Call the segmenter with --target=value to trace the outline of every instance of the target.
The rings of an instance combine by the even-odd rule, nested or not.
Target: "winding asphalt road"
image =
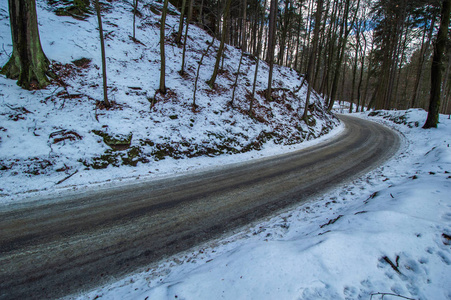
[[[398,151],[400,143],[398,135],[389,129],[378,124],[346,116],[340,116],[346,127],[344,133],[334,139],[301,151],[209,171],[110,189],[106,191],[83,193],[79,195],[0,207],[0,299],[35,299],[56,298],[91,288],[138,270],[166,256],[179,252],[238,227],[274,213],[283,208],[305,201],[311,197],[374,168]]]

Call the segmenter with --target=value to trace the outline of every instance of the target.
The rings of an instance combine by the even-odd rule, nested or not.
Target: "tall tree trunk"
[[[40,41],[37,19],[35,0],[9,0],[9,11],[13,49],[12,56],[2,69],[0,73],[11,79],[17,79],[17,84],[26,89],[38,89],[46,87],[50,82],[47,76],[49,73],[49,62],[42,49]]]
[[[370,102],[372,102],[373,98],[368,101],[368,96],[369,84],[373,70],[373,55],[374,43],[375,42],[371,43],[371,47],[370,54],[368,60],[369,61],[368,65],[368,69],[366,79],[365,88],[363,97],[363,103],[368,103],[367,108],[368,111],[374,105]]]
[[[133,39],[136,39],[135,31],[136,25],[136,17],[138,4],[138,0],[133,0],[133,35]]]
[[[281,32],[279,45],[278,62],[279,65],[283,65],[283,60],[286,48],[286,43],[288,32],[289,27],[290,25],[289,12],[290,0],[285,0],[285,9],[284,13],[283,22],[280,27],[282,28],[280,30]]]
[[[204,4],[204,0],[201,0],[201,3],[199,9],[198,19],[198,23],[199,23],[201,28],[204,28],[204,15],[203,10]]]
[[[334,75],[334,79],[332,85],[331,95],[329,100],[328,111],[332,110],[338,86],[336,85],[338,84],[339,70],[344,58],[347,41],[350,31],[354,26],[360,3],[360,0],[357,0],[357,7],[355,13],[351,22],[350,26],[348,26],[348,21],[350,6],[350,0],[346,0],[344,14],[344,21],[343,19],[342,29],[340,29],[340,40],[339,55],[337,63],[336,71]]]
[[[96,0],[95,4],[97,15],[99,28],[99,32],[101,47],[102,66],[103,82],[103,88],[104,104],[107,108],[111,107],[111,104],[108,99],[107,86],[107,81],[106,60],[106,56],[105,51],[104,40],[102,24],[100,8],[99,0]]]
[[[247,35],[246,31],[247,19],[247,0],[243,0],[243,5],[242,10],[243,8],[242,25],[241,46],[242,51],[245,52],[247,51]]]
[[[305,105],[303,114],[302,118],[306,124],[309,124],[308,116],[308,112],[309,102],[312,90],[312,84],[313,84],[312,80],[314,77],[312,73],[314,68],[314,61],[316,57],[320,30],[323,10],[323,0],[317,0],[317,6],[315,16],[315,24],[312,44],[313,48],[310,55],[308,62],[307,71],[305,77],[307,84],[307,93]]]
[[[183,45],[182,58],[182,63],[180,73],[182,76],[185,72],[184,69],[185,65],[186,49],[187,38],[189,26],[190,21],[191,23],[192,16],[193,4],[193,0],[190,0],[189,5],[187,22],[186,23],[184,39]]]
[[[441,22],[436,41],[431,69],[431,84],[429,108],[427,119],[423,127],[424,129],[432,128],[436,128],[439,121],[440,98],[441,96],[442,73],[441,69],[442,67],[443,53],[446,47],[449,23],[450,23],[451,4],[451,0],[444,0],[442,3],[441,18]]]
[[[327,37],[328,35],[327,41],[328,47],[327,45],[328,50],[327,57],[327,62],[325,66],[324,74],[321,86],[319,90],[322,94],[326,95],[326,99],[330,94],[330,79],[333,67],[334,59],[335,55],[336,56],[335,52],[337,47],[335,46],[336,36],[335,32],[337,31],[338,25],[338,21],[337,14],[339,10],[338,1],[334,1],[332,9],[331,17],[330,21],[331,23],[328,30]],[[328,101],[325,102],[328,103]]]
[[[213,73],[212,76],[208,82],[209,86],[213,89],[219,71],[219,67],[221,59],[223,55],[224,49],[225,40],[227,36],[227,25],[230,13],[231,0],[227,0],[226,5],[224,9],[224,19],[223,23],[222,34],[219,48],[216,56],[216,60]]]
[[[181,9],[181,13],[180,15],[178,31],[175,40],[175,42],[179,47],[181,43],[181,39],[183,30],[183,26],[185,14],[186,0],[183,0]],[[187,25],[188,27],[188,23],[187,21]]]
[[[393,93],[395,88],[395,84],[397,76],[397,71],[399,67],[398,64],[400,60],[400,54],[402,50],[403,45],[402,40],[405,24],[405,19],[406,9],[404,6],[403,13],[397,19],[395,31],[393,38],[394,43],[393,44],[393,50],[391,53],[391,59],[390,71],[388,80],[388,84],[385,95],[384,104],[384,109],[390,109],[394,106],[393,99],[396,98],[396,92],[394,98]]]
[[[354,100],[354,94],[356,79],[357,70],[360,46],[360,25],[357,26],[356,35],[356,47],[353,70],[352,84],[350,101],[350,105],[349,112],[352,113]],[[356,100],[356,106],[357,106],[356,110],[358,110],[359,104],[358,100],[357,102]]]
[[[294,69],[296,70],[300,70],[300,67],[298,67],[299,53],[300,43],[300,39],[302,27],[302,17],[303,19],[302,12],[302,2],[304,1],[301,1],[300,6],[299,19],[297,20],[298,24],[298,26],[297,31],[298,31],[296,39],[296,51],[295,49],[296,56],[295,54]]]
[[[233,108],[235,96],[236,89],[238,84],[239,74],[240,76],[240,71],[244,54],[244,50],[243,52],[242,50],[240,58],[237,72],[235,80],[233,87],[232,97],[230,103],[231,107]]]
[[[444,77],[444,80],[442,86],[442,91],[444,91],[444,95],[443,96],[444,102],[441,110],[443,114],[446,114],[448,106],[449,96],[449,89],[448,87],[450,82],[449,82],[451,67],[451,51],[449,51],[448,56],[448,62]]]
[[[359,82],[357,89],[357,105],[356,112],[358,112],[359,110],[359,105],[361,105],[361,109],[360,111],[363,112],[365,103],[363,99],[363,101],[361,101],[361,90],[363,82],[363,78],[365,62],[365,55],[367,51],[367,41],[364,34],[362,34],[362,37],[364,41],[364,45],[363,50],[361,56],[360,75]],[[365,21],[363,29],[365,28],[366,24],[366,22]]]
[[[415,80],[414,87],[414,93],[412,97],[411,103],[411,107],[413,108],[417,106],[418,102],[418,96],[424,72],[423,71],[424,63],[426,59],[426,54],[430,46],[434,28],[435,20],[436,22],[435,17],[432,18],[430,29],[429,27],[428,37],[426,43],[424,43],[424,37],[426,33],[427,27],[423,35],[422,45],[420,51],[420,55],[418,64],[418,68]]]
[[[162,94],[166,94],[165,75],[166,64],[165,55],[165,31],[166,19],[168,3],[168,0],[164,0],[164,4],[161,18],[160,33],[160,52],[161,60],[160,79],[160,83],[159,90]]]
[[[193,112],[197,107],[196,100],[196,96],[198,80],[200,71],[200,68],[202,64],[204,57],[207,55],[210,48],[214,43],[215,39],[215,37],[213,34],[213,38],[211,42],[208,46],[204,53],[202,55],[198,65],[195,82],[193,94]]]
[[[321,25],[321,30],[320,28],[321,35],[318,39],[317,44],[315,64],[316,64],[316,70],[315,70],[313,79],[311,83],[312,84],[314,89],[318,89],[318,83],[321,71],[322,63],[323,65],[322,55],[321,55],[323,51],[326,32],[326,24],[327,22],[330,5],[330,1],[327,1],[327,5],[324,11],[324,16],[321,18],[324,20]]]
[[[251,117],[253,114],[253,103],[255,96],[256,85],[258,72],[259,64],[260,59],[259,58],[262,46],[262,39],[264,26],[261,26],[258,34],[258,43],[256,53],[257,51],[256,57],[257,61],[256,62],[253,84],[252,95],[250,101],[248,113]],[[266,4],[267,0],[265,0],[261,15],[257,15],[256,19],[257,23],[259,20],[263,25],[264,21],[264,17]]]
[[[269,43],[268,50],[267,61],[269,64],[269,68],[268,85],[266,97],[267,101],[271,101],[272,87],[272,81],[274,61],[275,40],[277,16],[277,10],[278,0],[271,0],[270,8],[269,23],[269,30],[268,45]]]

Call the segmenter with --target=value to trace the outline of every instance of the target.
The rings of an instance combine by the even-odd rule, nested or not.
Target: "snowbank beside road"
[[[380,299],[384,294],[386,299],[400,299],[396,295],[414,299],[451,299],[451,251],[451,147],[451,122],[443,115],[438,129],[424,130],[414,125],[423,123],[427,114],[420,110],[394,112],[386,111],[379,112],[371,117],[361,114],[365,118],[375,119],[399,130],[405,137],[406,146],[398,155],[383,166],[352,182],[348,183],[320,198],[259,224],[254,224],[222,240],[212,242],[149,267],[149,271],[131,276],[118,282],[77,297],[83,299],[273,299]]]

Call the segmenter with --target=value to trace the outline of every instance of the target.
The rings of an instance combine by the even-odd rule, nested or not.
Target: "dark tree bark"
[[[303,1],[301,1],[299,8],[300,11],[299,12],[297,23],[298,23],[297,31],[298,31],[296,39],[296,47],[295,54],[296,52],[294,63],[294,68],[295,70],[299,70],[300,67],[298,67],[299,53],[300,43],[300,39],[302,28],[302,22],[303,18],[302,13],[302,7]]]
[[[217,74],[218,76],[220,62],[223,55],[224,49],[225,40],[227,36],[227,26],[230,13],[231,0],[227,0],[226,5],[224,11],[224,21],[222,30],[222,34],[219,48],[217,53],[216,60],[213,73],[212,76],[208,82],[209,86],[213,89],[216,80]]]
[[[431,43],[433,32],[434,30],[435,18],[433,15],[431,23],[429,30],[426,26],[423,36],[422,43],[420,51],[418,66],[417,72],[414,85],[414,91],[411,102],[411,107],[413,108],[417,106],[418,102],[418,96],[423,76],[424,73],[423,70],[424,63],[426,59],[426,54],[428,50]],[[426,33],[427,29],[428,31],[428,35],[426,43],[425,41],[424,41]]]
[[[200,71],[200,68],[202,64],[204,57],[207,55],[210,48],[214,43],[215,39],[215,37],[214,36],[211,42],[203,53],[199,62],[197,70],[195,82],[193,94],[193,111],[197,108],[196,99],[197,88],[199,75]]]
[[[182,60],[182,64],[180,72],[181,76],[182,75],[185,73],[184,69],[185,65],[186,49],[187,38],[189,26],[190,21],[191,23],[192,16],[193,4],[193,0],[190,0],[189,5],[187,23],[185,28],[185,32],[183,45]]]
[[[164,0],[164,4],[161,18],[160,33],[160,50],[161,62],[160,77],[160,81],[159,90],[162,94],[166,94],[165,75],[166,64],[165,57],[165,33],[166,19],[168,3],[168,0]]]
[[[450,24],[451,0],[445,0],[442,2],[441,21],[434,49],[433,59],[431,69],[431,84],[429,108],[427,119],[423,127],[424,129],[432,128],[436,128],[439,121],[439,114],[441,93],[442,75],[442,70],[443,53],[446,47],[449,24]]]
[[[364,101],[365,100],[361,101],[361,90],[363,82],[363,78],[365,61],[365,54],[367,51],[367,41],[364,34],[362,34],[362,36],[364,43],[363,50],[361,56],[360,74],[359,83],[357,89],[357,105],[356,112],[358,112],[360,103],[361,103],[361,110],[359,111],[363,112],[364,110],[364,105],[365,105]],[[366,25],[366,22],[364,21],[363,25],[363,31]]]
[[[253,103],[255,96],[256,85],[258,72],[259,64],[260,59],[259,58],[261,52],[262,44],[263,26],[260,26],[258,36],[258,43],[256,53],[256,63],[253,82],[252,95],[250,101],[248,113],[251,117],[253,114]],[[264,5],[260,14],[257,14],[256,18],[256,22],[264,23],[264,12],[266,5],[267,0],[264,0]]]
[[[276,28],[277,10],[278,0],[271,0],[270,8],[269,23],[269,28],[268,47],[267,62],[269,63],[269,67],[268,86],[266,98],[269,102],[271,100],[272,86],[272,81],[274,61],[275,36]]]
[[[451,89],[449,78],[450,80],[451,64],[451,51],[449,51],[448,54],[448,62],[444,77],[443,86],[442,84],[442,89],[444,93],[443,97],[444,101],[441,110],[442,114],[446,114],[448,111],[450,92],[450,87]]]
[[[233,88],[232,97],[230,103],[231,107],[233,108],[235,96],[236,89],[238,84],[239,74],[240,76],[240,71],[244,54],[244,50],[243,52],[242,50],[240,58],[237,72],[234,83]]]
[[[243,4],[242,11],[243,9],[242,23],[241,48],[243,52],[246,52],[247,50],[247,36],[246,32],[247,16],[247,0],[243,0]]]
[[[49,73],[49,67],[50,63],[43,51],[41,46],[38,27],[35,0],[9,0],[9,10],[11,29],[13,48],[12,56],[2,69],[0,73],[11,79],[17,79],[17,84],[26,89],[38,89],[46,87],[50,82],[48,77]]]
[[[112,107],[111,106],[111,104],[108,99],[107,86],[107,81],[106,60],[106,56],[105,51],[104,40],[102,24],[100,8],[99,0],[95,0],[95,6],[98,20],[101,49],[102,65],[103,89],[104,104],[106,108]]]
[[[280,37],[279,48],[278,63],[279,65],[283,65],[283,61],[285,50],[287,50],[286,42],[291,21],[289,11],[290,13],[290,0],[285,0],[285,5],[283,18],[280,19],[284,20],[280,22]]]
[[[138,4],[138,0],[133,0],[133,39],[136,39],[135,31],[136,23],[136,17]]]
[[[186,0],[183,0],[182,5],[180,17],[179,22],[179,26],[177,34],[175,39],[175,43],[180,46],[183,29],[183,25],[185,13]],[[188,27],[188,23],[187,21],[187,25]],[[183,67],[182,68],[183,70]]]
[[[344,14],[344,18],[340,32],[340,40],[339,44],[340,46],[338,50],[338,57],[336,69],[332,83],[331,93],[328,106],[328,111],[332,110],[338,86],[338,81],[341,64],[343,63],[346,46],[348,37],[351,29],[354,25],[359,7],[360,3],[360,0],[357,0],[357,7],[350,26],[348,24],[349,13],[350,7],[350,0],[346,0]]]
[[[306,99],[303,116],[302,117],[307,125],[309,123],[308,118],[308,108],[311,94],[312,90],[312,86],[313,82],[312,81],[313,77],[314,77],[312,73],[314,68],[314,62],[316,55],[320,30],[323,11],[323,0],[317,0],[317,6],[315,16],[315,23],[313,39],[312,44],[313,44],[313,48],[310,54],[308,62],[307,71],[305,77],[306,82],[307,80],[307,94]]]

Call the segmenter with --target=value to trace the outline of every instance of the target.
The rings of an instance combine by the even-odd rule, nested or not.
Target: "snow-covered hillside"
[[[295,71],[281,67],[275,67],[273,101],[267,103],[262,95],[267,86],[268,68],[266,63],[260,62],[254,107],[255,119],[247,114],[256,62],[255,58],[248,54],[244,55],[233,108],[229,105],[241,51],[227,45],[225,53],[224,68],[219,74],[216,89],[210,89],[206,82],[212,75],[218,40],[210,49],[201,66],[196,103],[198,107],[194,111],[192,106],[194,81],[200,59],[212,38],[199,28],[191,25],[187,44],[186,75],[180,76],[182,50],[173,43],[174,32],[178,27],[178,15],[168,15],[166,30],[166,84],[169,90],[165,96],[156,94],[159,84],[160,57],[159,46],[159,4],[152,1],[139,1],[141,17],[137,19],[136,41],[132,41],[132,0],[107,2],[103,17],[103,27],[105,31],[109,98],[115,105],[108,111],[101,106],[102,90],[100,48],[96,18],[91,16],[84,20],[55,15],[54,8],[45,1],[37,1],[40,36],[44,52],[53,62],[53,71],[62,77],[44,90],[27,91],[17,87],[15,82],[0,75],[0,193],[4,199],[15,199],[16,194],[28,191],[51,191],[59,188],[123,178],[137,178],[181,171],[201,165],[222,164],[228,161],[229,154],[261,149],[264,143],[289,145],[316,138],[327,133],[339,124],[338,120],[324,111],[321,100],[317,95],[313,95],[309,109],[311,122],[307,126],[302,119],[306,88],[298,89],[302,79]],[[6,63],[12,50],[7,1],[0,1],[0,66]],[[223,157],[215,162],[192,160],[189,164],[177,162],[186,158],[217,156]],[[122,144],[115,148],[114,143]]]
[[[71,297],[79,299],[267,299],[301,299],[306,300],[329,299],[426,299],[443,300],[451,298],[451,120],[442,115],[438,129],[425,130],[420,128],[426,118],[426,112],[419,110],[397,111],[383,111],[358,115],[395,127],[404,137],[404,145],[396,157],[372,172],[310,202],[265,221],[242,229],[223,239],[214,241],[150,266],[148,271],[134,275],[86,294]]]

